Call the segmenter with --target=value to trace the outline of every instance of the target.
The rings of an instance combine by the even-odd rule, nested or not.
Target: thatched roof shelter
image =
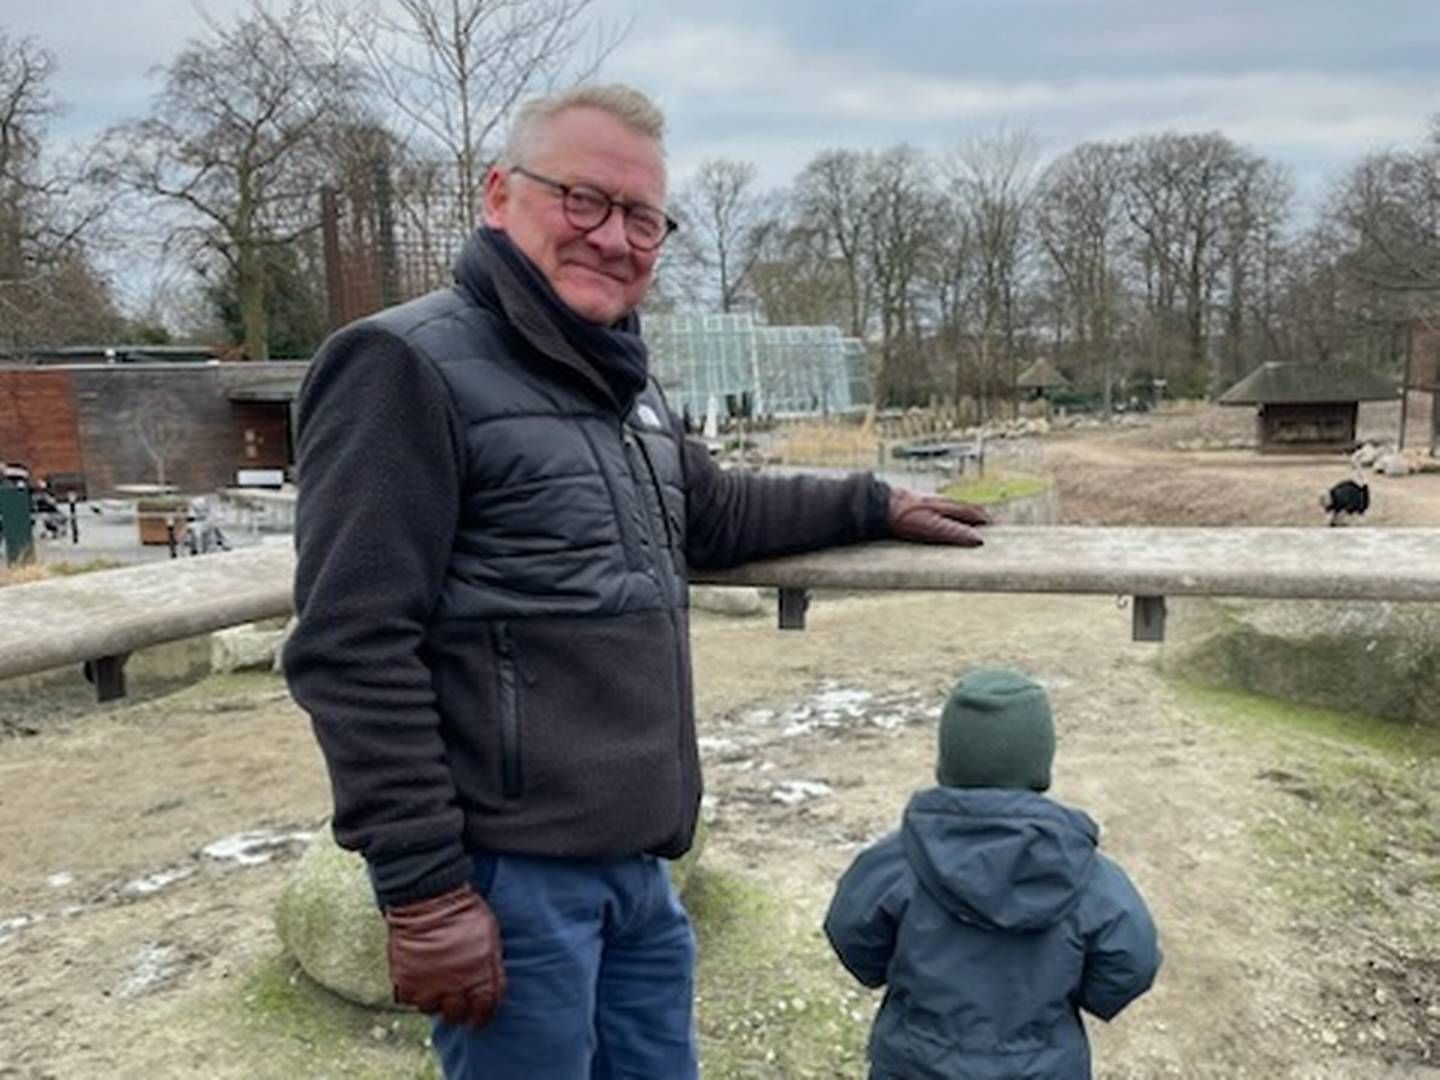
[[[1394,400],[1399,393],[1395,382],[1370,370],[1340,365],[1296,362],[1270,362],[1262,365],[1227,390],[1217,401],[1223,405],[1248,405],[1324,403]]]
[[[1053,364],[1048,358],[1043,357],[1036,360],[1020,373],[1016,381],[1017,388],[1024,390],[1044,390],[1069,386],[1069,381]]]
[[[1395,382],[1370,370],[1332,364],[1271,362],[1262,365],[1219,396],[1220,405],[1257,405],[1257,440],[1261,452],[1349,451],[1355,444],[1359,402],[1394,400],[1399,394]]]

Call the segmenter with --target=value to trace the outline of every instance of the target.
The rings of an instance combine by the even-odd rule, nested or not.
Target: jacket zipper
[[[648,562],[660,588],[668,600],[672,599],[669,582],[660,560],[660,548],[654,525],[653,517],[645,500],[643,488],[650,487],[660,502],[659,511],[663,519],[665,512],[662,493],[656,486],[653,472],[650,468],[648,458],[640,441],[623,422],[620,433],[626,454],[628,467],[643,521],[643,528],[649,540],[650,552]],[[643,480],[635,464],[638,455],[649,480]],[[665,524],[666,537],[670,535],[668,520]]]
[[[649,453],[642,440],[632,435],[644,463],[657,501],[657,507],[666,536],[667,548],[673,551],[676,545],[676,541],[671,521],[668,507],[665,501],[663,487],[660,482]]]
[[[523,788],[520,754],[519,701],[515,652],[508,624],[501,621],[494,626],[494,642],[499,661],[500,725],[502,792],[506,799],[516,799],[522,794]]]

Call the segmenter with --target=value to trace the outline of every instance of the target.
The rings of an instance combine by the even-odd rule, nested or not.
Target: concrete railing
[[[1163,528],[995,527],[988,529],[985,547],[968,549],[877,543],[755,563],[727,571],[693,575],[696,583],[778,587],[781,627],[802,627],[808,589],[1110,594],[1135,597],[1133,631],[1139,640],[1160,640],[1164,630],[1164,597],[1186,595],[1298,599],[1440,601],[1440,529]],[[103,701],[124,694],[124,659],[139,649],[290,612],[294,555],[288,547],[266,546],[0,588],[0,680],[84,662]]]

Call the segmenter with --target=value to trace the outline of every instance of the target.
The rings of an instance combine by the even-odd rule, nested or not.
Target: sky
[[[1440,104],[1440,0],[1011,0],[597,0],[596,13],[610,27],[630,26],[601,75],[635,84],[653,95],[667,110],[672,187],[682,183],[706,157],[753,161],[765,187],[786,186],[815,154],[832,148],[879,149],[905,142],[940,155],[970,137],[1027,131],[1047,158],[1085,141],[1168,131],[1221,131],[1248,148],[1290,167],[1303,203],[1311,202],[1365,152],[1419,144]],[[0,0],[0,26],[13,36],[33,35],[60,60],[54,91],[70,110],[51,130],[60,138],[79,140],[120,119],[143,114],[155,83],[147,74],[204,29],[201,9],[223,20],[244,5],[242,0]]]

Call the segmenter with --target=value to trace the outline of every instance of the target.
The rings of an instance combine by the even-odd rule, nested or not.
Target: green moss
[[[694,874],[684,899],[696,925],[699,950],[696,1009],[702,1059],[709,1080],[738,1080],[762,1077],[827,1078],[864,1075],[865,1043],[873,1010],[870,993],[849,980],[817,928],[804,933],[787,926],[782,907],[755,884],[702,866]]]
[[[1255,823],[1251,832],[1269,869],[1268,882],[1298,914],[1383,929],[1385,934],[1419,952],[1428,949],[1434,930],[1426,921],[1427,904],[1414,901],[1416,892],[1433,892],[1440,879],[1440,731],[1289,702],[1253,693],[1180,684],[1176,690],[1194,715],[1260,742],[1279,765],[1258,770],[1257,777],[1290,797]]]
[[[229,701],[256,698],[266,702],[286,686],[283,675],[266,670],[247,670],[235,672],[208,675],[176,691],[166,699],[167,706],[186,705],[222,706]]]
[[[1440,728],[1387,720],[1364,714],[1326,709],[1247,691],[1180,683],[1177,688],[1181,698],[1201,712],[1208,719],[1234,726],[1241,726],[1259,735],[1285,736],[1294,735],[1337,743],[1343,748],[1359,745],[1394,758],[1440,758]]]
[[[226,998],[208,1007],[216,1014],[205,1019],[222,1043],[236,1041],[244,1045],[247,1060],[256,1063],[256,1077],[343,1077],[358,1080],[430,1080],[440,1074],[427,1042],[430,1023],[418,1015],[375,1012],[349,1004],[308,980],[290,957],[278,955],[263,963]]]
[[[941,493],[950,498],[982,505],[993,505],[1039,494],[1051,489],[1055,484],[1051,478],[1032,474],[1004,471],[991,468],[982,475],[964,478],[943,488]]]

